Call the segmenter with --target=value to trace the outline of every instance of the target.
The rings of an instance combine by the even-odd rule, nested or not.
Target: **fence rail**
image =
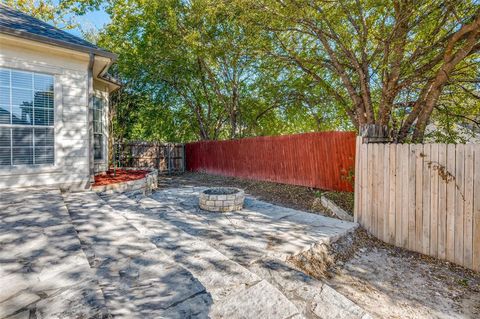
[[[117,165],[124,167],[146,167],[155,168],[162,173],[171,173],[184,172],[185,168],[185,158],[184,145],[181,144],[146,142],[126,142],[115,144],[115,154]]]
[[[362,143],[362,137],[357,137],[357,145],[355,190],[355,219],[376,237],[391,244],[445,260],[476,270],[480,270],[480,144],[394,144]]]
[[[208,141],[185,144],[187,165],[187,170],[200,171],[221,175],[268,181],[341,191],[353,191],[352,181],[355,158],[355,133],[349,132],[321,132],[271,137],[261,137],[222,141]]]

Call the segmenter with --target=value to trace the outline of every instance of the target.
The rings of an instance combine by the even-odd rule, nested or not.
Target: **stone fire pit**
[[[200,193],[199,202],[200,208],[208,211],[223,212],[239,210],[243,209],[245,194],[243,190],[237,188],[223,187],[216,188],[211,188],[207,189]]]

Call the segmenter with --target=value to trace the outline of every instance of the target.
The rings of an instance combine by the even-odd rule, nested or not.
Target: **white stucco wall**
[[[44,45],[31,41],[18,39],[4,35],[0,35],[0,67],[45,73],[54,75],[55,137],[55,166],[0,167],[0,189],[17,187],[42,186],[59,186],[66,189],[84,189],[90,187],[89,137],[88,128],[89,115],[88,94],[88,72],[89,58],[88,54],[71,51]]]

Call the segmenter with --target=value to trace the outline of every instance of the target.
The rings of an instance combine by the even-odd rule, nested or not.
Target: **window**
[[[54,101],[53,76],[44,74],[0,68],[0,167],[22,165],[33,165],[54,164]]]
[[[98,97],[94,97],[93,102],[93,122],[94,144],[94,160],[101,160],[105,157],[103,155],[104,149],[104,136],[103,132],[104,124],[104,112],[105,100]]]

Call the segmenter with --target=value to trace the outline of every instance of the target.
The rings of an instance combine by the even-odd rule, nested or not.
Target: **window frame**
[[[4,65],[0,65],[0,69],[9,71],[10,76],[9,79],[10,82],[8,86],[10,98],[9,101],[10,124],[0,123],[0,128],[6,128],[10,130],[10,165],[0,165],[0,171],[12,171],[12,172],[21,170],[22,173],[38,173],[38,168],[46,169],[46,171],[55,171],[58,169],[57,162],[57,152],[56,125],[58,120],[57,111],[57,89],[56,85],[57,83],[55,74],[43,71],[21,69]],[[26,73],[32,76],[32,88],[30,89],[32,93],[32,121],[31,119],[32,124],[13,124],[13,89],[30,90],[24,88],[14,87],[12,81],[12,72]],[[52,83],[52,91],[45,91],[52,94],[52,108],[50,108],[43,106],[36,108],[43,110],[52,110],[53,120],[52,125],[35,125],[35,75],[51,77]],[[32,142],[31,146],[32,158],[32,164],[14,164],[14,158],[13,151],[16,147],[13,146],[13,130],[16,128],[27,128],[32,130]],[[35,163],[35,148],[46,148],[51,146],[37,146],[35,143],[35,129],[51,129],[53,132],[53,144],[51,147],[53,150],[53,163]],[[49,114],[47,123],[50,123]],[[7,104],[1,104],[5,106]]]
[[[105,132],[106,128],[106,118],[105,118],[108,106],[108,99],[98,93],[93,95],[92,108],[92,126],[93,144],[92,146],[94,163],[104,163],[106,156],[106,144],[105,146],[106,136]],[[101,136],[101,158],[95,158],[95,136]],[[96,100],[100,101],[102,103],[102,107],[100,111],[101,115],[100,116],[100,122],[95,120],[95,112],[97,109],[95,104]],[[99,123],[101,129],[101,133],[96,133],[95,128],[96,122]]]

